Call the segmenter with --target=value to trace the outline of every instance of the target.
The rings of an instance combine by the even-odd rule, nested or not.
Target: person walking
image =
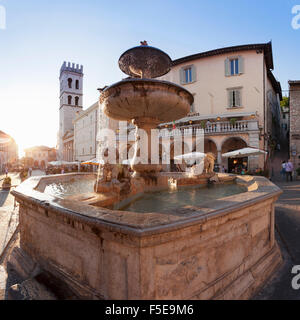
[[[8,172],[8,167],[5,167],[5,172],[7,178]]]
[[[292,175],[294,167],[293,166],[293,162],[292,164],[291,160],[290,158],[286,164],[285,168],[286,172],[286,179],[287,183],[290,177],[290,181],[292,181]]]
[[[280,176],[284,179],[286,175],[286,161],[284,161],[286,160],[282,161],[281,169],[280,173]]]

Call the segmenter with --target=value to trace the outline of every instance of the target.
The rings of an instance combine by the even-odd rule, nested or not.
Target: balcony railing
[[[234,123],[230,123],[229,121],[219,122],[207,123],[204,129],[204,133],[207,135],[214,134],[225,134],[237,132],[241,132],[258,131],[259,129],[257,120],[241,120]],[[201,134],[203,134],[203,128],[201,124],[194,124],[196,125],[179,126],[174,129],[170,129],[164,128],[160,129],[159,137],[172,137],[181,135],[190,136]],[[134,141],[135,139],[132,133],[127,137],[128,141]],[[121,140],[125,140],[126,136],[117,135],[117,141]]]
[[[234,123],[230,123],[229,121],[221,122],[207,123],[204,129],[204,133],[208,135],[211,134],[226,134],[228,133],[239,132],[258,131],[259,129],[257,120],[241,120]],[[177,129],[171,130],[165,129],[161,131],[160,136],[163,137],[173,136],[180,135],[196,135],[199,133],[203,132],[203,128],[201,124],[195,124],[197,125],[182,126],[175,128]]]

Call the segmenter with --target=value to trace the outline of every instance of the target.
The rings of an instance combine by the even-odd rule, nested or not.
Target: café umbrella
[[[199,160],[203,160],[205,157],[205,153],[197,152],[190,152],[192,153],[188,153],[180,155],[174,157],[175,160],[184,160],[188,162],[188,164],[192,165],[195,161],[199,159]]]
[[[104,160],[95,158],[94,159],[88,160],[84,162],[83,162],[80,164],[87,165],[99,165],[104,164]]]
[[[222,157],[227,158],[242,158],[250,156],[265,155],[267,154],[267,152],[263,150],[255,148],[247,147],[245,148],[244,148],[236,150],[222,154]]]

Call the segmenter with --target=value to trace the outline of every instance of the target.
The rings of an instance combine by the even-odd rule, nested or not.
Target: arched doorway
[[[180,155],[190,153],[192,152],[192,144],[190,145],[187,143],[183,142],[182,141],[181,146],[181,148],[179,144],[179,150],[176,150],[176,153],[175,150],[175,143],[173,142],[170,147],[170,172],[178,172],[183,170],[183,166],[182,166],[179,164],[175,163],[174,157],[178,155]]]
[[[216,159],[217,159],[218,152],[217,151],[217,147],[214,141],[213,141],[209,139],[205,139],[204,144],[204,153],[213,153]]]
[[[243,170],[246,171],[248,170],[248,157],[243,157],[245,158],[224,158],[223,160],[223,164],[225,164],[225,167],[228,173],[241,173]],[[241,138],[237,137],[231,137],[223,142],[222,147],[222,154],[240,149],[247,147],[247,143]]]

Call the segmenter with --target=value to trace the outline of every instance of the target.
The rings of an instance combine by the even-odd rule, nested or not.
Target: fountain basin
[[[264,177],[237,176],[236,182],[244,186],[247,191],[236,195],[222,198],[198,207],[189,207],[184,214],[146,213],[127,212],[94,207],[83,202],[57,198],[42,192],[46,186],[54,181],[73,179],[86,179],[85,174],[69,174],[58,176],[33,177],[21,184],[13,193],[20,206],[20,246],[42,270],[50,274],[63,287],[67,287],[77,298],[110,299],[246,299],[251,297],[265,282],[281,263],[281,255],[274,237],[274,203],[282,191]],[[232,177],[223,173],[223,179]]]
[[[190,106],[194,100],[193,95],[183,88],[175,84],[169,82],[152,79],[126,79],[110,86],[103,91],[100,97],[100,102],[104,112],[109,117],[118,120],[127,121],[131,119],[136,121],[146,119],[147,123],[151,123],[153,128],[160,123],[174,121],[183,117],[190,111]]]

